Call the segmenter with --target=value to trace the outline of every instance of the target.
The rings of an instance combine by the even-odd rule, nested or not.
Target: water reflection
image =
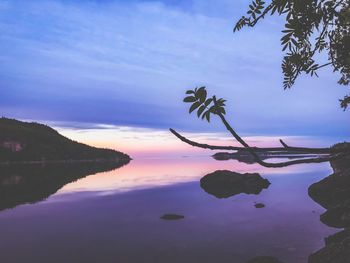
[[[325,211],[307,196],[307,187],[329,173],[329,167],[324,164],[297,166],[286,169],[267,169],[254,164],[246,164],[235,161],[218,162],[209,157],[190,157],[171,159],[137,159],[119,169],[101,172],[96,169],[83,172],[80,170],[89,168],[79,166],[73,174],[72,167],[58,171],[58,168],[39,172],[42,168],[31,171],[28,167],[21,170],[3,173],[0,190],[13,188],[12,195],[5,196],[2,192],[1,200],[7,200],[7,208],[22,203],[35,202],[53,193],[64,184],[67,184],[44,201],[33,204],[19,206],[0,212],[0,233],[1,261],[9,263],[26,262],[126,262],[130,263],[147,262],[238,262],[244,262],[253,256],[272,255],[287,263],[306,262],[311,252],[321,248],[323,237],[332,234],[334,230],[323,225],[319,220],[319,215]],[[204,192],[200,187],[199,180],[205,175],[220,168],[238,172],[258,172],[272,184],[258,195],[244,195],[240,194],[224,199],[218,199]],[[182,220],[161,220],[162,215],[178,215],[185,216]],[[264,209],[255,209],[256,202],[267,204]],[[81,178],[90,172],[96,174]],[[72,176],[80,180],[73,182]],[[51,183],[52,178],[59,182]]]
[[[112,194],[116,192],[123,192],[151,188],[160,187],[182,183],[191,182],[198,182],[203,176],[216,170],[230,170],[240,173],[244,173],[248,171],[252,173],[259,173],[263,176],[264,174],[281,176],[284,175],[299,173],[324,173],[325,167],[329,166],[316,164],[310,165],[306,164],[282,168],[269,169],[256,164],[248,164],[239,162],[235,160],[231,160],[224,162],[219,162],[208,156],[189,156],[191,157],[165,158],[144,158],[134,159],[131,164],[123,167],[117,170],[112,170],[107,172],[89,176],[71,184],[68,184],[58,191],[58,194],[64,194],[74,192],[99,192],[102,194]],[[274,158],[270,161],[276,161]]]
[[[34,203],[45,199],[56,192],[65,185],[72,182],[89,175],[111,170],[118,168],[128,163],[130,161],[126,161],[123,163],[108,162],[98,163],[100,162],[53,164],[54,163],[42,165],[34,164],[12,165],[6,165],[0,166],[0,210],[11,208],[21,204],[30,203]]]

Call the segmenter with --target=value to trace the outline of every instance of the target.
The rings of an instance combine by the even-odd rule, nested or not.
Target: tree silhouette
[[[239,19],[234,28],[234,32],[246,27],[253,27],[267,15],[283,15],[286,21],[281,40],[282,49],[285,53],[282,63],[282,69],[284,76],[283,86],[285,90],[291,88],[300,74],[304,73],[314,76],[318,76],[318,70],[328,66],[332,67],[334,72],[340,73],[339,85],[349,85],[350,81],[350,0],[270,0],[268,4],[262,0],[253,0],[246,15]],[[281,167],[301,163],[322,162],[340,158],[350,154],[350,150],[348,146],[337,145],[336,147],[320,148],[291,147],[280,140],[283,147],[263,148],[252,147],[239,136],[226,119],[225,100],[214,96],[207,98],[207,92],[205,87],[186,91],[187,96],[183,101],[191,104],[189,112],[197,111],[197,116],[210,122],[212,114],[219,118],[227,130],[243,147],[209,145],[189,140],[172,129],[169,130],[181,140],[193,146],[214,150],[222,149],[231,150],[246,150],[253,156],[257,163],[267,167]],[[314,158],[301,159],[279,163],[269,163],[262,160],[259,156],[259,152],[282,152],[324,154],[328,155]],[[346,95],[340,101],[340,105],[345,111],[350,103],[350,95]],[[322,63],[316,61],[316,57],[320,52],[328,55],[326,61]]]
[[[285,89],[291,88],[300,74],[304,73],[317,76],[317,71],[321,68],[328,66],[332,67],[334,72],[340,73],[339,85],[349,85],[350,79],[350,0],[273,0],[268,3],[261,0],[253,0],[246,15],[239,19],[234,28],[234,31],[240,31],[244,26],[254,27],[257,23],[268,15],[283,15],[285,18],[285,26],[281,40],[282,49],[285,53],[282,64],[282,69],[284,76],[283,85]],[[316,55],[323,52],[327,53],[328,57],[327,61],[323,63],[316,62]],[[350,96],[345,96],[340,102],[341,107],[345,110],[350,103]]]

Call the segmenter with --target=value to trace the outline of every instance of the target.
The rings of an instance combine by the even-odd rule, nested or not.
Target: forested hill
[[[126,154],[114,150],[97,148],[73,141],[63,136],[49,126],[37,123],[31,123],[5,118],[0,118],[0,162],[17,161],[84,161],[112,161],[125,162],[130,160],[130,157]]]

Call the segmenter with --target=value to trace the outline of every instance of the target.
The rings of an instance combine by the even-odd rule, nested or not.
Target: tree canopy
[[[262,19],[269,15],[285,15],[285,24],[281,41],[282,49],[285,53],[282,63],[282,69],[284,76],[283,87],[286,89],[291,88],[300,74],[304,73],[318,76],[317,71],[321,68],[329,66],[340,75],[339,84],[344,85],[349,85],[350,81],[350,0],[272,0],[267,3],[262,0],[253,0],[246,15],[239,19],[234,28],[234,31],[238,31],[247,26],[252,28]],[[345,110],[350,103],[350,93],[340,100],[340,105]],[[322,63],[318,62],[316,57],[318,53],[327,53],[327,61]]]

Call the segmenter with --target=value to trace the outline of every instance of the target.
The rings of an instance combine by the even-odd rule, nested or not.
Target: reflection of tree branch
[[[240,142],[245,148],[254,158],[257,163],[265,167],[274,168],[283,167],[292,165],[296,164],[309,163],[318,163],[325,162],[336,159],[341,158],[345,156],[345,154],[330,155],[325,157],[307,158],[299,159],[291,161],[276,163],[271,163],[263,161],[259,156],[256,151],[245,142],[234,130],[226,120],[223,114],[219,112],[215,113],[218,115],[226,128],[238,142]],[[287,146],[285,149],[291,150],[291,147],[289,147],[281,140],[279,141],[285,146]],[[215,105],[215,101],[214,99],[214,103]],[[330,148],[327,149],[330,150]]]

